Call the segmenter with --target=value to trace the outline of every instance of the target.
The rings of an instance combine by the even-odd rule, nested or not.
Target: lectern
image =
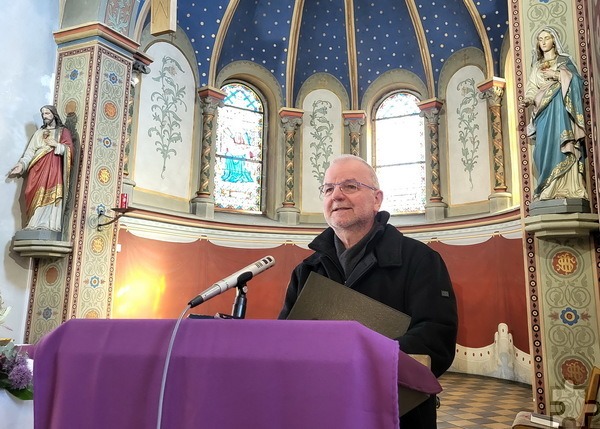
[[[398,382],[427,393],[439,393],[439,385],[429,370],[399,351],[397,343],[354,322],[341,321],[209,320],[186,319],[182,322],[175,340],[166,381],[162,407],[162,428],[194,428],[327,429],[334,428],[357,429],[397,429],[399,424],[398,399]],[[156,428],[162,374],[170,336],[175,324],[175,320],[100,320],[72,319],[42,339],[35,349],[34,382],[34,420],[36,429],[57,428]]]

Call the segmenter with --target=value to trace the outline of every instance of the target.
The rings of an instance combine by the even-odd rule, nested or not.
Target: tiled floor
[[[439,395],[441,404],[437,414],[438,429],[459,428],[469,428],[510,429],[517,413],[522,410],[527,410],[531,411],[533,407],[531,386],[527,385],[493,378],[454,373],[446,373],[439,379],[444,391]]]

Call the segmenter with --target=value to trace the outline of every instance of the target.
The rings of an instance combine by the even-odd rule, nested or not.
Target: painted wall
[[[52,102],[56,54],[56,46],[51,32],[58,30],[59,8],[57,1],[21,0],[17,2],[4,2],[0,16],[0,25],[4,34],[1,43],[3,62],[0,83],[0,149],[0,171],[2,178],[0,185],[0,242],[3,252],[3,261],[0,270],[0,337],[9,337],[22,342],[27,307],[30,259],[21,257],[10,250],[14,233],[23,226],[22,212],[23,202],[21,191],[23,180],[7,178],[6,174],[20,158],[30,137],[41,124],[39,108]],[[3,319],[2,314],[11,308]]]
[[[219,280],[267,255],[273,256],[277,262],[275,266],[248,283],[248,301],[246,317],[250,319],[275,319],[281,308],[290,274],[295,266],[313,252],[295,245],[265,244],[258,248],[227,247],[204,239],[185,242],[170,242],[141,237],[122,229],[119,233],[120,252],[117,259],[112,318],[176,318],[185,308],[187,302]],[[525,284],[523,265],[522,240],[494,236],[485,241],[469,245],[461,245],[432,242],[429,246],[441,254],[447,264],[457,297],[459,314],[458,342],[462,347],[479,348],[491,344],[500,323],[506,323],[517,348],[525,351],[529,349],[527,332]],[[218,312],[230,314],[235,296],[234,290],[229,290],[191,311],[196,314],[213,315]]]

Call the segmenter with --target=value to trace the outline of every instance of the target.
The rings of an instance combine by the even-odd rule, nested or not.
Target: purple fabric
[[[408,355],[400,351],[398,363],[398,385],[429,394],[436,394],[441,392],[442,388],[438,381],[428,368]]]
[[[162,428],[268,428],[304,429],[357,428],[397,429],[399,425],[397,387],[399,354],[397,343],[370,330],[355,322],[336,321],[204,320],[185,319],[180,325],[171,359],[164,398]],[[36,345],[34,372],[35,395],[34,400],[35,428],[156,428],[159,391],[167,348],[175,320],[98,320],[72,319],[46,336]],[[419,364],[430,378],[435,379],[428,369]]]

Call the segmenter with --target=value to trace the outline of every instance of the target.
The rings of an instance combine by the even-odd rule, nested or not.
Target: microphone
[[[275,259],[271,256],[265,256],[265,257],[236,272],[229,276],[217,282],[191,300],[188,305],[192,308],[238,285],[238,283],[244,283],[248,281],[258,274],[273,266],[275,263]]]

